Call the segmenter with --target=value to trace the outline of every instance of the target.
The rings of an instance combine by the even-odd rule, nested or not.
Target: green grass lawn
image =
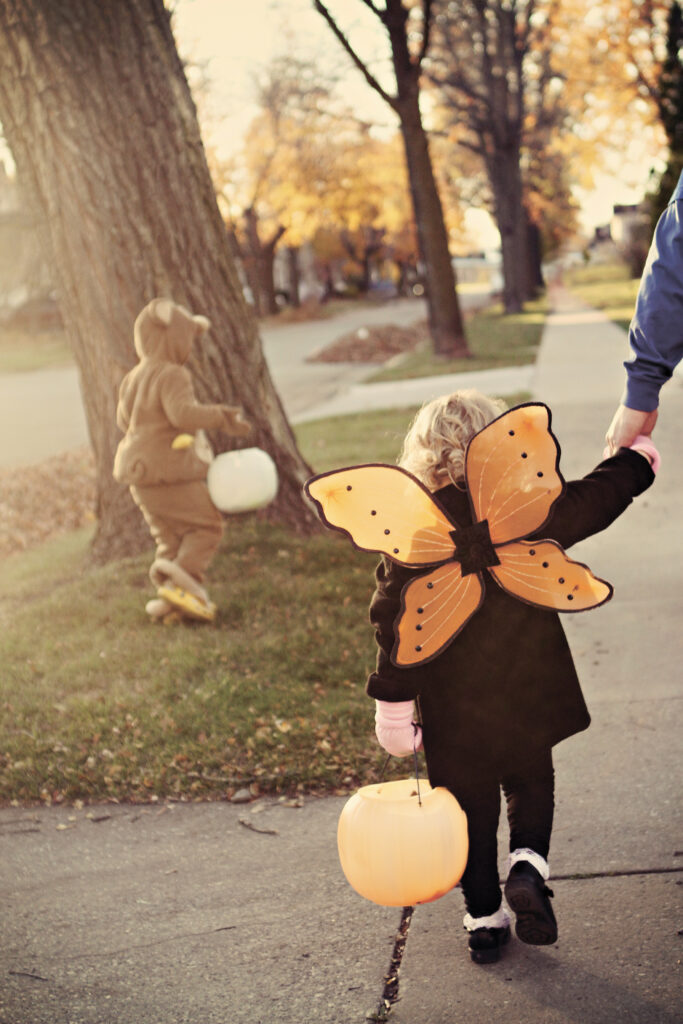
[[[229,522],[224,544],[211,569],[212,593],[221,611],[215,626],[154,626],[147,621],[143,605],[152,592],[146,575],[150,558],[138,558],[94,571],[86,567],[87,533],[46,545],[42,553],[54,574],[42,587],[40,573],[3,593],[0,770],[0,801],[40,801],[222,796],[250,782],[269,792],[339,788],[372,774],[380,757],[371,736],[370,702],[362,694],[372,648],[365,612],[371,591],[373,558],[360,555],[341,539],[323,534],[306,540],[246,516]]]
[[[639,283],[639,279],[631,279],[627,266],[620,264],[601,264],[575,268],[565,275],[565,284],[581,299],[588,304],[605,312],[608,317],[624,329],[628,329],[634,310]]]
[[[210,569],[210,589],[220,611],[215,625],[152,625],[143,608],[153,594],[147,575],[151,554],[94,569],[88,561],[89,528],[69,533],[0,562],[0,803],[224,798],[247,784],[255,793],[340,792],[377,780],[386,758],[373,737],[374,706],[363,691],[374,662],[374,639],[367,615],[376,556],[356,551],[344,537],[325,531],[307,539],[247,514],[227,519],[224,542]],[[317,471],[367,461],[395,461],[415,408],[319,421],[296,428],[301,451]],[[406,764],[393,760],[385,777],[405,775]]]
[[[211,592],[221,612],[215,625],[154,626],[146,619],[144,603],[153,593],[147,577],[149,555],[97,569],[87,563],[88,529],[68,534],[2,562],[0,662],[0,802],[219,798],[246,784],[271,793],[342,789],[376,778],[384,759],[372,732],[373,707],[363,688],[374,657],[372,633],[366,618],[376,556],[359,554],[345,539],[327,532],[306,539],[251,516],[229,518],[222,547],[211,568]],[[301,449],[318,471],[368,458],[394,462],[413,409],[306,424],[298,429]]]
[[[495,305],[476,313],[467,321],[466,331],[472,358],[447,360],[436,357],[425,344],[394,363],[384,367],[368,379],[372,382],[396,380],[427,376],[465,372],[505,366],[524,365],[535,361],[542,334],[547,308],[547,300],[543,298],[528,304],[523,313],[504,316],[500,305]]]
[[[0,373],[14,373],[67,365],[74,361],[64,331],[58,330],[31,333],[12,329],[0,329]]]

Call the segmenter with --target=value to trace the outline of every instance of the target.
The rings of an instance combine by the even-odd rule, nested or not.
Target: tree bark
[[[385,0],[385,8],[381,9],[369,0],[363,0],[382,21],[389,35],[397,92],[396,96],[388,95],[359,58],[321,0],[313,0],[314,6],[323,16],[368,82],[398,115],[405,152],[421,257],[425,270],[428,319],[435,352],[443,357],[462,357],[469,356],[463,320],[456,289],[456,277],[450,254],[443,210],[433,170],[427,137],[422,120],[419,103],[421,65],[427,51],[432,14],[431,0],[423,0],[422,46],[419,54],[413,57],[410,51],[407,27],[409,12],[402,0]]]
[[[519,151],[516,147],[508,151],[498,150],[488,164],[488,173],[494,199],[496,221],[501,237],[503,284],[503,301],[506,314],[520,311],[527,296],[528,251],[527,220],[523,203],[523,193],[519,157]]]
[[[421,256],[424,263],[427,286],[428,317],[435,353],[444,357],[458,357],[469,356],[462,315],[456,289],[456,277],[451,258],[443,210],[433,170],[427,135],[423,125],[419,102],[420,63],[412,60],[408,46],[407,23],[408,12],[400,0],[386,0],[385,22],[389,35],[397,87],[396,109],[399,115]],[[423,33],[428,33],[429,12],[425,6]]]
[[[430,158],[426,133],[422,125],[416,98],[405,105],[406,109],[401,125],[416,223],[420,253],[425,266],[427,289],[428,320],[435,353],[444,357],[463,357],[469,354],[456,286],[456,279],[450,254],[443,212]]]
[[[537,293],[539,270],[530,263],[528,216],[525,208],[522,153],[525,141],[526,94],[533,86],[525,72],[524,62],[530,48],[532,4],[503,4],[489,0],[451,0],[444,10],[440,23],[441,38],[439,59],[443,72],[433,76],[434,81],[441,81],[453,109],[454,123],[466,126],[471,136],[460,143],[482,159],[493,198],[493,213],[501,238],[504,307],[507,314],[522,310],[524,301]],[[527,184],[529,143],[527,138]]]
[[[244,301],[211,182],[194,107],[162,0],[0,0],[0,118],[25,191],[40,216],[46,249],[51,253],[60,305],[78,366],[87,421],[97,466],[98,526],[92,552],[99,561],[131,553],[150,541],[126,489],[115,483],[110,472],[119,437],[115,424],[118,383],[135,361],[131,329],[137,313],[154,295],[166,295],[211,319],[213,329],[190,363],[200,400],[241,404],[255,429],[246,443],[267,449],[278,466],[281,488],[269,514],[300,528],[309,528],[315,519],[301,497],[301,485],[309,471],[298,450],[265,363],[254,317]],[[213,438],[219,451],[234,445],[228,437]]]
[[[276,299],[276,293],[274,279],[274,264],[276,247],[279,240],[285,232],[285,226],[278,226],[271,237],[267,242],[262,242],[258,231],[258,215],[252,205],[245,212],[246,236],[253,276],[258,295],[255,299],[257,311],[260,316],[275,315],[279,311]]]
[[[286,251],[287,259],[288,293],[288,300],[291,307],[295,308],[299,308],[301,304],[300,291],[299,246],[288,246]]]
[[[527,298],[535,298],[545,290],[545,281],[543,275],[542,261],[543,255],[543,245],[541,231],[537,223],[532,220],[526,210],[527,249],[528,270],[527,279]]]

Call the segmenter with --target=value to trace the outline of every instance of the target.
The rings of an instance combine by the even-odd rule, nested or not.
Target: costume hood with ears
[[[247,436],[251,427],[242,417],[240,408],[218,403],[201,403],[197,401],[189,368],[185,364],[191,353],[193,342],[209,328],[209,320],[203,316],[194,315],[168,298],[156,298],[147,304],[135,320],[133,341],[140,360],[126,375],[121,383],[117,408],[117,424],[124,434],[116,453],[113,472],[117,480],[135,487],[177,484],[193,480],[206,480],[207,460],[191,440],[202,436],[201,431],[220,430],[235,436]],[[191,435],[189,445],[177,443],[179,435]]]
[[[191,314],[188,310],[167,298],[155,298],[146,305],[136,319],[134,327],[134,342],[136,351],[140,359],[156,360],[184,364],[190,355],[194,341],[210,328],[210,321],[204,316]]]

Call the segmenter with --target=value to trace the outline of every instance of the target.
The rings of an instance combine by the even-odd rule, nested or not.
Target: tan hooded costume
[[[152,300],[137,317],[134,328],[134,343],[140,362],[123,378],[120,388],[116,423],[125,434],[116,451],[113,474],[117,480],[130,486],[132,496],[142,510],[156,544],[156,559],[149,573],[154,584],[164,591],[162,602],[150,602],[148,612],[158,618],[171,609],[162,607],[169,598],[175,607],[184,607],[173,599],[173,589],[183,588],[210,607],[202,582],[207,568],[222,538],[222,517],[210,500],[206,480],[211,453],[202,431],[214,429],[242,437],[251,430],[238,408],[220,404],[201,404],[196,401],[191,374],[185,366],[194,342],[211,326],[204,316],[195,316],[166,298]],[[212,613],[192,617],[213,618]]]

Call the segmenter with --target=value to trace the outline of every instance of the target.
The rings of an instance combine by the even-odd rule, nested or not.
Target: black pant
[[[498,872],[497,831],[500,812],[500,790],[502,786],[506,799],[510,838],[510,851],[520,848],[529,848],[547,859],[553,820],[554,802],[554,773],[551,749],[535,753],[502,772],[479,764],[460,776],[455,784],[449,786],[467,816],[469,840],[468,862],[461,881],[467,909],[472,917],[490,916],[501,906],[501,892]]]

